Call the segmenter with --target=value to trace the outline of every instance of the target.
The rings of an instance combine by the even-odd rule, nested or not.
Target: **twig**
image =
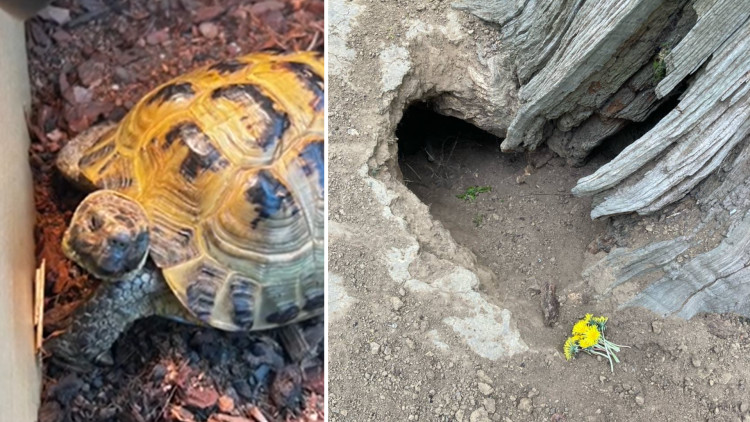
[[[416,171],[408,162],[404,162],[404,164],[406,164],[419,179],[421,182],[422,180],[421,176],[416,172]]]
[[[268,422],[264,415],[263,414],[257,406],[253,406],[249,411],[248,413],[258,422]]]
[[[306,49],[306,51],[310,51],[313,49],[317,42],[319,37],[319,33],[320,32],[316,31],[311,42]]]
[[[35,274],[35,285],[34,320],[36,327],[35,346],[35,350],[38,356],[42,350],[43,336],[44,303],[45,280],[46,272],[46,262],[43,258],[41,263]]]

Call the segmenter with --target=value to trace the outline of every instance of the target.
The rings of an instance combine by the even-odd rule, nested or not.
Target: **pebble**
[[[494,399],[490,398],[485,398],[483,401],[483,405],[487,412],[491,414],[495,412],[496,410],[496,403]]]
[[[478,386],[478,387],[480,391],[483,395],[487,396],[493,393],[494,389],[489,385],[485,383],[479,381]]]
[[[533,408],[533,403],[531,399],[527,398],[523,398],[519,400],[518,409],[525,412],[530,414],[532,412]]]
[[[415,342],[412,340],[408,338],[405,338],[404,341],[407,346],[408,347],[413,350],[414,348],[415,350]]]
[[[219,398],[218,403],[218,407],[220,411],[225,413],[229,413],[233,411],[235,406],[234,404],[234,400],[230,397],[226,395],[224,395]]]
[[[470,416],[470,422],[489,422],[491,421],[487,412],[484,408],[480,408],[473,411]]]
[[[638,394],[635,398],[636,403],[641,406],[644,405],[645,401],[645,399],[643,396],[639,395]]]
[[[477,373],[478,378],[479,378],[484,382],[491,385],[492,383],[492,379],[482,370],[478,370]]]
[[[701,366],[702,363],[700,359],[696,357],[693,357],[692,360],[692,365],[697,368]]]
[[[742,402],[739,408],[742,413],[748,412],[749,409],[750,411],[750,402]]]
[[[399,298],[394,296],[390,298],[391,302],[391,305],[393,310],[397,312],[402,308],[403,308],[404,305],[403,301]]]
[[[725,372],[720,376],[719,381],[721,384],[726,385],[730,382],[732,378],[732,374],[728,372]]]
[[[152,32],[146,36],[146,42],[151,45],[161,44],[169,40],[169,28],[164,28],[157,31]]]
[[[73,95],[76,102],[80,104],[83,103],[87,103],[91,101],[93,97],[91,91],[81,86],[77,85],[73,87]]]
[[[651,324],[652,331],[656,334],[661,334],[663,326],[663,323],[660,321],[653,321]]]
[[[70,10],[64,8],[52,6],[48,6],[41,10],[38,14],[39,17],[45,20],[52,21],[59,25],[63,25],[67,23],[71,20]]]
[[[215,23],[211,22],[204,22],[199,25],[199,30],[202,35],[206,38],[211,39],[215,38],[219,32],[219,28]]]
[[[371,342],[370,345],[370,353],[374,355],[375,355],[379,352],[380,348],[380,346],[379,344],[375,342]]]

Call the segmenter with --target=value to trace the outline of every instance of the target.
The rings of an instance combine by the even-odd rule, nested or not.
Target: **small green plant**
[[[476,214],[473,218],[472,220],[475,226],[475,227],[479,228],[482,224],[484,220],[484,215],[482,214]]]
[[[458,198],[469,202],[473,202],[476,198],[478,194],[483,193],[490,192],[492,188],[489,186],[485,186],[481,187],[477,186],[473,186],[466,189],[464,193],[455,196]]]
[[[666,58],[670,51],[669,46],[665,44],[661,46],[661,48],[656,58],[652,64],[653,68],[654,78],[654,82],[658,84],[665,77],[667,72],[666,63]]]

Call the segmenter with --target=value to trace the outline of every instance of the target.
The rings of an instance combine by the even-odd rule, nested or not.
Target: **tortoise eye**
[[[89,224],[89,229],[92,231],[96,231],[102,227],[103,223],[102,219],[97,215],[95,214],[89,218],[88,226]]]

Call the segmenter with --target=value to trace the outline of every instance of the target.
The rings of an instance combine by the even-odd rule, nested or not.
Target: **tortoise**
[[[323,58],[318,52],[301,52],[284,54],[256,53],[200,68],[159,86],[140,100],[118,124],[100,124],[72,139],[59,153],[56,163],[63,176],[90,192],[77,207],[61,242],[65,255],[102,282],[93,296],[74,313],[70,328],[47,339],[45,348],[57,361],[81,368],[112,362],[111,346],[129,325],[142,317],[158,315],[232,331],[262,330],[287,325],[322,314],[324,303],[324,102]]]

